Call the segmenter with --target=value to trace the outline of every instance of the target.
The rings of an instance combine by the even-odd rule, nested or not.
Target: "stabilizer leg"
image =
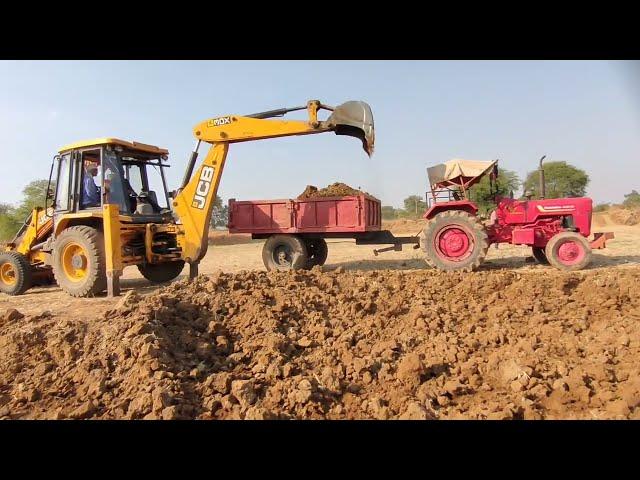
[[[189,281],[191,281],[195,279],[198,275],[198,270],[199,262],[189,263],[190,268],[189,273]]]

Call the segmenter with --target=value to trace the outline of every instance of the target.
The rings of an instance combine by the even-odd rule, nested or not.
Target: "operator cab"
[[[118,204],[121,215],[131,217],[132,223],[160,222],[171,213],[164,169],[170,166],[166,163],[169,151],[154,146],[111,138],[104,138],[73,144],[62,148],[56,157],[52,172],[52,180],[56,186],[56,191],[52,205],[56,213],[72,213],[101,210],[104,204]]]

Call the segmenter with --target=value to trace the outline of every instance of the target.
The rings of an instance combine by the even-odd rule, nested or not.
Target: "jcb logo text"
[[[208,194],[211,187],[211,182],[213,178],[214,174],[214,167],[204,166],[202,169],[199,180],[193,200],[192,206],[199,209],[204,209],[206,204],[206,199]]]

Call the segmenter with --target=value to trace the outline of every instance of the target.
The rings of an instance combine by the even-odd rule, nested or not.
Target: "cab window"
[[[130,212],[129,198],[125,191],[125,187],[123,183],[123,169],[120,160],[114,151],[105,150],[103,158],[104,185],[106,197],[106,202],[110,204],[118,204],[121,213],[126,214]]]
[[[80,209],[88,209],[99,208],[101,205],[101,186],[100,176],[101,170],[100,153],[100,149],[93,149],[81,152],[80,165],[79,163],[80,173],[80,200],[79,205]]]
[[[56,185],[55,210],[58,211],[65,211],[69,210],[69,190],[71,166],[71,154],[67,153],[60,157],[58,163],[58,173],[56,181]]]

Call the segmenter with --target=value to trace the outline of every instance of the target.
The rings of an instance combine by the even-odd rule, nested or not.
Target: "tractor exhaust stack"
[[[539,162],[539,195],[540,199],[544,199],[546,195],[545,178],[545,176],[542,164],[543,164],[543,161],[546,157],[546,155],[543,155]]]

